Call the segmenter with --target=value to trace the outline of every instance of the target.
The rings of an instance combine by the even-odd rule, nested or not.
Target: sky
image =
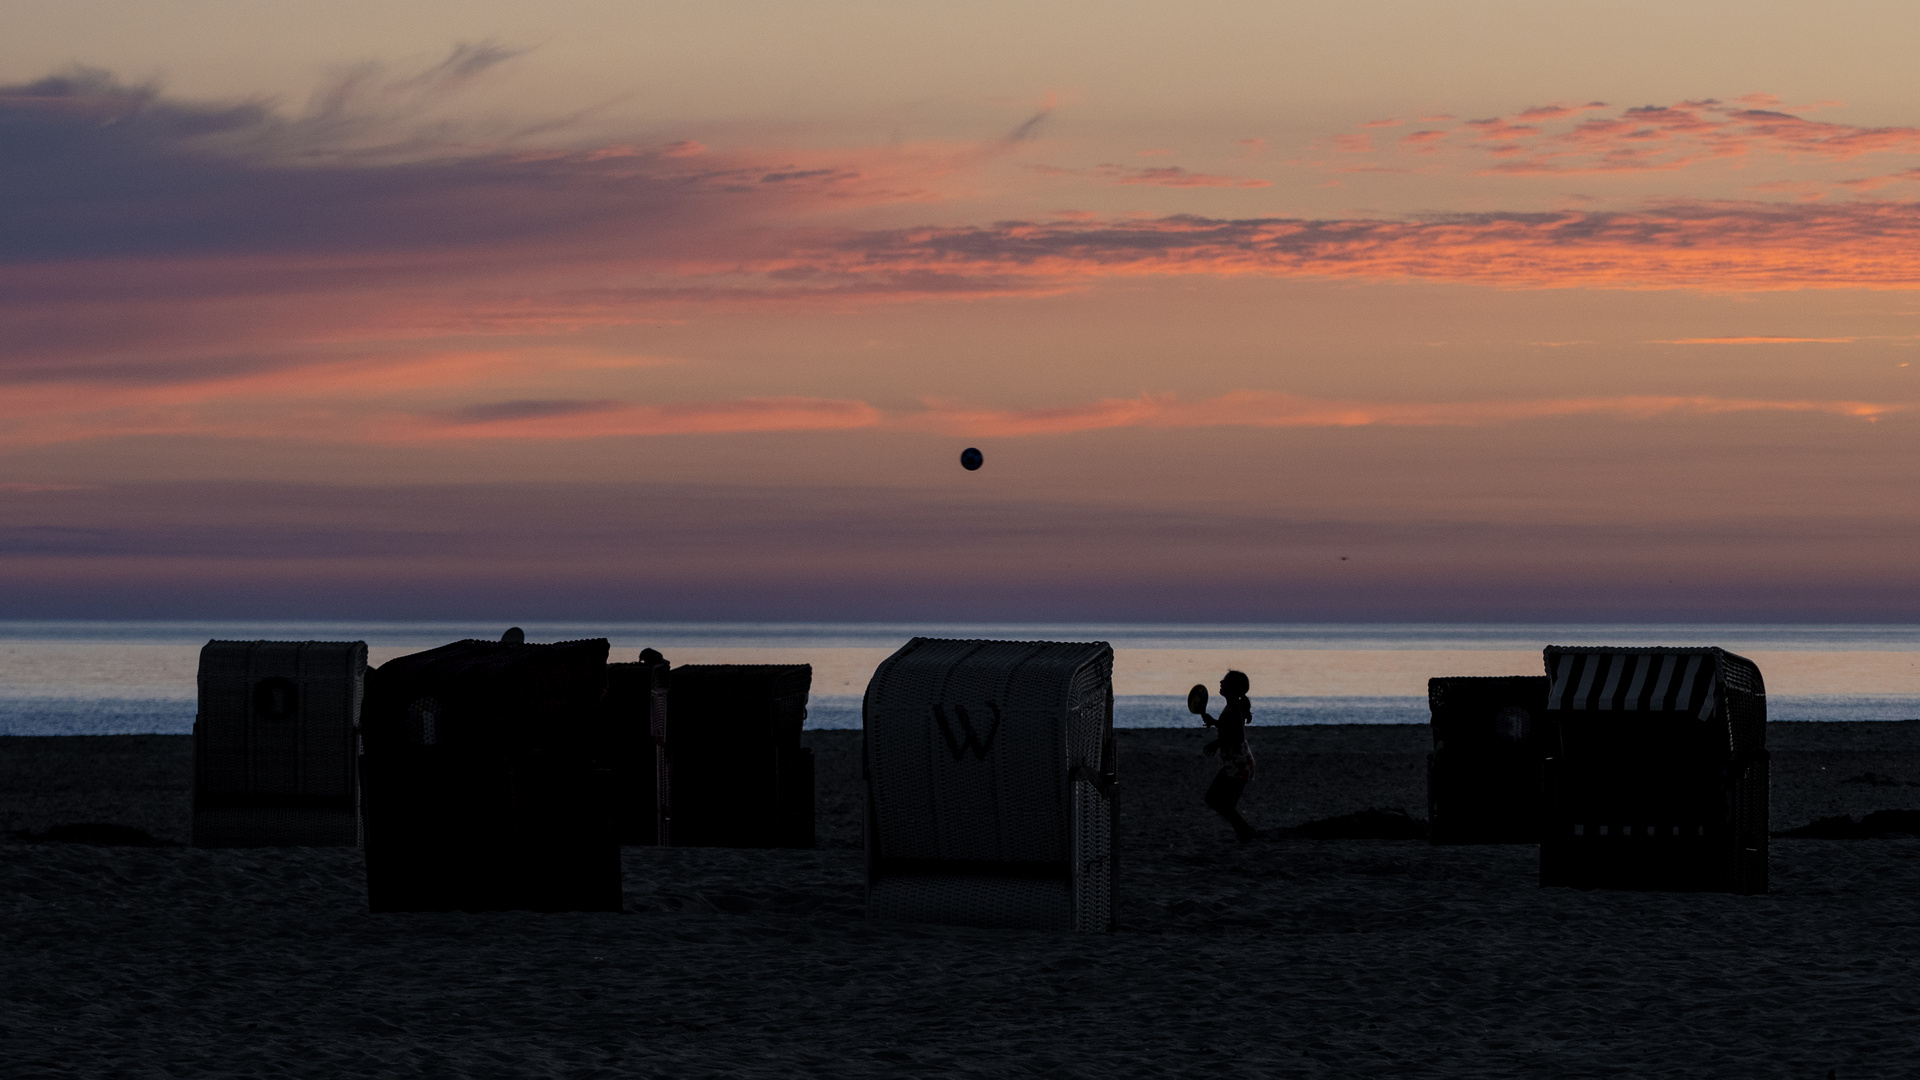
[[[1893,3],[1052,3],[0,3],[0,511],[0,618],[1002,619],[1028,621],[1912,621],[1920,595],[1920,389],[1920,106],[1908,72],[1920,10]]]

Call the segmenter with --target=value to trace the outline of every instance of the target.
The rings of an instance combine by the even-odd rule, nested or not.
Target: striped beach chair
[[[1551,646],[1543,652],[1550,685],[1546,712],[1558,722],[1564,749],[1546,768],[1547,824],[1541,847],[1541,885],[1761,893],[1766,892],[1770,766],[1765,743],[1765,691],[1760,671],[1750,660],[1718,648],[1621,648]]]
[[[200,847],[290,846],[353,846],[359,842],[358,797],[355,756],[367,655],[365,642],[212,640],[201,649],[198,673],[199,704],[194,727],[193,845]]]
[[[1541,676],[1451,677],[1429,679],[1429,698],[1434,749],[1428,756],[1429,838],[1433,844],[1538,843],[1541,836],[1541,799],[1543,762],[1558,749],[1558,731],[1545,710],[1550,680]]]
[[[1112,727],[1112,651],[1109,644],[954,640],[915,637],[881,664],[867,687],[863,708],[864,766],[867,784],[868,917],[873,919],[1070,931],[1111,931],[1115,919],[1114,788],[1117,762]]]
[[[370,676],[363,725],[362,769],[368,899],[371,911],[498,910],[621,910],[620,853],[610,814],[607,774],[598,767],[596,710],[606,688],[607,640],[594,639],[551,644],[463,641],[388,661]]]

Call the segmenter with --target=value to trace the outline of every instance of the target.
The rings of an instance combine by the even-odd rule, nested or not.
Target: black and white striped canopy
[[[1723,650],[1716,648],[1613,648],[1548,646],[1543,652],[1546,673],[1552,679],[1547,706],[1548,710],[1673,711],[1709,719],[1723,695],[1721,684]]]

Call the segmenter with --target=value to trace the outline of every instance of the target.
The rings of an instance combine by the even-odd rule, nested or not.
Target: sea
[[[1187,688],[1200,683],[1212,690],[1228,668],[1248,673],[1256,725],[1427,723],[1426,681],[1432,676],[1540,674],[1544,645],[1716,645],[1753,659],[1764,673],[1770,719],[1790,721],[1902,720],[1920,718],[1920,625],[1273,624],[1269,625],[788,623],[546,623],[521,623],[529,642],[607,637],[616,660],[633,660],[641,648],[656,648],[674,663],[811,663],[815,671],[807,727],[857,730],[865,685],[880,661],[914,636],[1109,642],[1115,650],[1115,723],[1126,728],[1183,727],[1199,723],[1185,708]],[[0,621],[0,735],[185,734],[193,730],[198,652],[209,639],[366,641],[371,664],[465,638],[498,639],[506,623],[432,622],[314,622]]]

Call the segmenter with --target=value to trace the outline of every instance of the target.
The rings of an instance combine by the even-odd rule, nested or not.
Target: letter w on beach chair
[[[1765,745],[1765,691],[1760,671],[1750,660],[1718,648],[1617,648],[1549,646],[1543,654],[1550,685],[1546,710],[1559,722],[1563,748],[1546,769],[1547,814],[1541,848],[1541,885],[1765,893],[1767,884],[1770,763]]]
[[[864,764],[867,784],[868,916],[875,919],[1079,931],[1110,931],[1114,917],[1113,790],[1117,759],[1112,734],[1112,649],[1105,643],[1009,642],[915,638],[881,664],[867,688],[863,710]]]

